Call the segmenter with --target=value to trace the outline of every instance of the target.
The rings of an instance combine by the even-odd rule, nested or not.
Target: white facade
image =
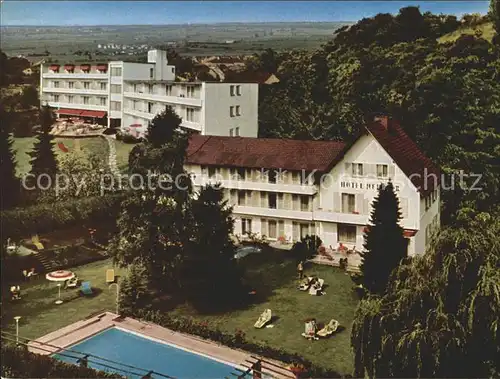
[[[120,127],[122,131],[140,137],[145,134],[149,122],[167,106],[171,106],[182,119],[181,127],[209,135],[258,137],[258,83],[175,82],[175,67],[168,64],[166,52],[158,50],[148,51],[148,63],[136,63],[113,61],[103,65],[64,65],[46,64],[41,67],[40,90],[40,98],[42,103],[58,109],[87,110],[105,112],[108,127]]]
[[[372,202],[377,193],[377,185],[392,180],[399,198],[402,216],[401,225],[405,230],[405,235],[409,240],[408,255],[424,254],[432,236],[439,228],[439,186],[428,197],[428,201],[424,200],[413,184],[372,135],[368,134],[359,138],[338,163],[328,172],[307,179],[310,173],[285,171],[277,172],[277,180],[271,180],[258,169],[244,169],[188,164],[186,168],[193,176],[195,190],[207,183],[221,182],[226,200],[234,206],[233,213],[235,220],[235,234],[241,236],[250,231],[271,240],[284,239],[291,242],[299,240],[307,234],[319,236],[325,246],[335,249],[341,244],[359,251],[363,251],[364,229],[369,223]],[[244,179],[238,178],[243,173]]]

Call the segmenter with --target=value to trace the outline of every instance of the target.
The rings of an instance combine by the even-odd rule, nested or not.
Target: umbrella
[[[54,271],[47,274],[46,275],[46,279],[50,281],[59,282],[69,280],[69,279],[73,279],[76,275],[72,272],[67,270],[60,270],[58,271]]]

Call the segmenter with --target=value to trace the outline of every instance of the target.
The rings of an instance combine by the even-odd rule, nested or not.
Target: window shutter
[[[260,205],[260,192],[258,191],[252,191],[252,206],[257,207],[261,206]]]
[[[278,193],[277,196],[277,208],[280,209],[284,209],[284,198],[283,193]]]
[[[291,210],[292,208],[292,195],[289,193],[285,193],[284,196],[284,208],[288,210]]]
[[[345,173],[349,175],[353,174],[352,173],[352,168],[350,167],[352,167],[351,163],[346,162],[345,165]]]
[[[266,208],[268,207],[267,194],[266,192],[260,192],[260,206]]]
[[[230,197],[231,195],[231,202],[233,205],[237,205],[238,201],[237,192],[236,190],[231,190]]]
[[[206,176],[207,174],[208,176],[208,170],[207,166],[201,166],[202,175]]]
[[[364,195],[362,194],[357,194],[356,197],[355,211],[359,212],[359,214],[364,214]]]
[[[334,192],[333,195],[334,198],[333,199],[334,212],[340,213],[342,208],[341,203],[341,193],[338,192]]]
[[[261,237],[263,236],[267,236],[267,220],[265,219],[261,219]]]
[[[368,216],[371,212],[371,209],[369,199],[364,199],[363,210],[363,214],[368,214]]]
[[[299,239],[299,227],[298,223],[294,222],[292,224],[292,237],[293,241],[298,241]]]
[[[407,198],[404,198],[400,199],[400,207],[403,220],[404,219],[408,218],[408,200]]]
[[[395,165],[392,164],[388,166],[388,174],[389,178],[394,178],[395,174]]]
[[[284,220],[279,220],[278,223],[278,237],[286,236],[285,235],[285,233]]]

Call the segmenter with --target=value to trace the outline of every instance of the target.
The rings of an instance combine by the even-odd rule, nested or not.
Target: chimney
[[[387,130],[389,129],[390,124],[390,120],[389,116],[385,115],[376,115],[374,118],[374,122],[378,122],[379,123]]]

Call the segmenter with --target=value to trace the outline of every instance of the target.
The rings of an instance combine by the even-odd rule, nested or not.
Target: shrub
[[[70,200],[63,202],[45,203],[23,208],[18,208],[0,212],[0,229],[2,232],[2,236],[8,237],[13,240],[17,240],[35,233],[42,233],[51,231],[78,224],[94,221],[101,223],[111,222],[115,223],[118,216],[122,195],[107,195],[96,197],[86,198],[75,200]]]
[[[122,376],[66,363],[55,359],[48,356],[36,354],[29,352],[25,349],[16,348],[3,343],[1,348],[2,366],[2,377],[21,378],[122,378]]]
[[[223,332],[217,328],[211,328],[207,322],[198,322],[190,318],[178,316],[173,316],[155,311],[146,311],[142,309],[136,309],[126,315],[142,319],[176,331],[196,335],[203,338],[217,342],[232,348],[241,349],[254,354],[274,360],[289,364],[300,364],[305,367],[309,377],[333,378],[348,377],[331,370],[316,366],[309,361],[296,354],[289,353],[282,349],[278,349],[247,340],[243,331],[237,329],[234,334]]]

